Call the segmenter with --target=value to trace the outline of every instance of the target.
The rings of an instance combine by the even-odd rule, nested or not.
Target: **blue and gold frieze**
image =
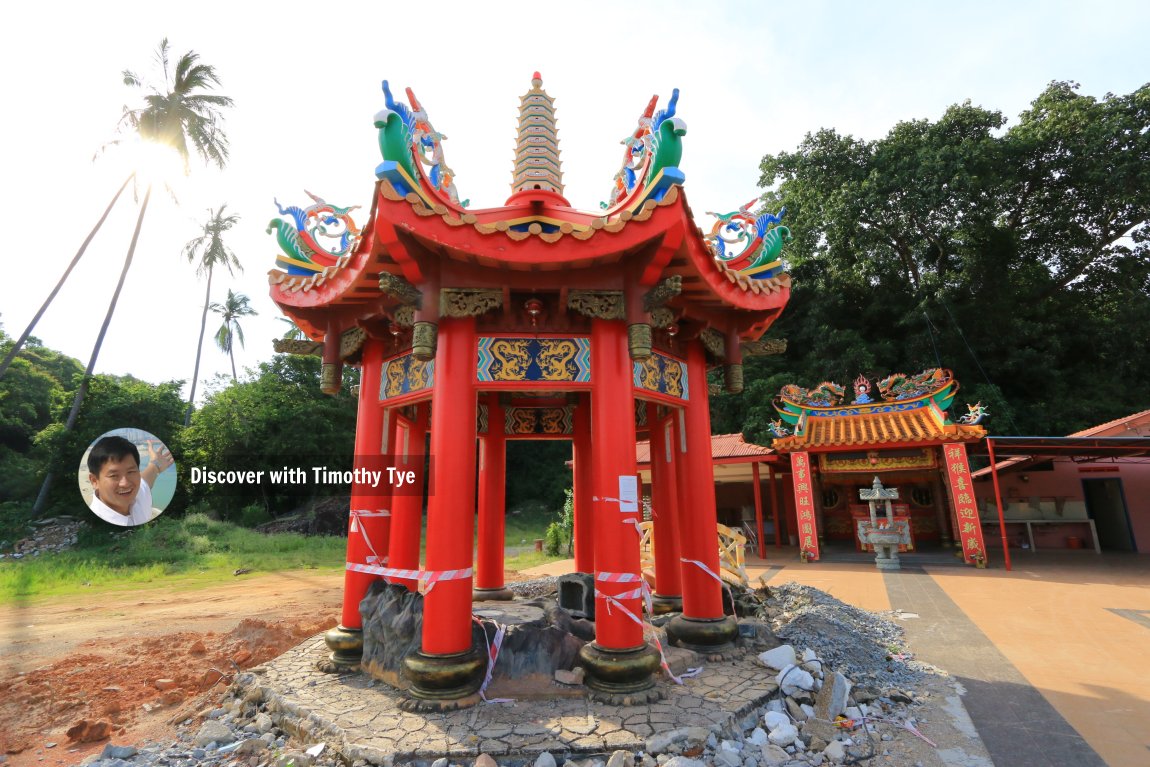
[[[684,400],[689,400],[686,363],[678,359],[658,352],[654,352],[647,359],[633,362],[634,387]]]
[[[586,338],[550,338],[480,337],[478,343],[477,380],[483,382],[522,382],[545,383],[550,382],[589,383],[591,379],[590,358],[590,340]]]
[[[380,401],[428,389],[434,385],[434,360],[424,362],[417,359],[410,353],[390,359],[384,363],[381,379]]]

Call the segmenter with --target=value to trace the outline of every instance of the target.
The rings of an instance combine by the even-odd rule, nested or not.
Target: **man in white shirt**
[[[100,439],[91,449],[88,459],[89,479],[95,492],[90,509],[107,522],[121,526],[135,526],[151,520],[156,514],[152,507],[151,489],[160,473],[173,464],[173,459],[165,448],[156,449],[152,441],[148,440],[149,464],[142,472],[139,467],[139,451],[131,441],[119,436],[110,436]]]

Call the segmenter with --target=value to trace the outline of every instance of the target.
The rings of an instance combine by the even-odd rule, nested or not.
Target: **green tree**
[[[8,538],[12,527],[21,528],[28,518],[36,491],[36,486],[43,476],[43,468],[34,455],[34,444],[37,434],[47,427],[66,405],[69,392],[73,391],[83,368],[77,360],[42,346],[36,337],[28,337],[22,354],[12,364],[6,377],[0,380],[0,538]],[[9,349],[15,344],[0,330],[0,351]]]
[[[717,424],[734,415],[746,419],[749,437],[766,439],[760,430],[774,415],[769,399],[785,381],[809,386],[828,378],[846,384],[861,372],[870,376],[942,364],[953,368],[965,386],[964,399],[990,405],[996,432],[1059,434],[1146,407],[1145,395],[1133,383],[1150,377],[1150,355],[1129,339],[1150,337],[1150,231],[1150,84],[1124,96],[1109,94],[1101,99],[1079,94],[1074,83],[1054,82],[1009,129],[1001,113],[966,103],[952,106],[938,119],[898,123],[884,138],[867,142],[826,128],[808,136],[795,151],[764,157],[761,168],[767,208],[787,207],[786,221],[795,237],[785,253],[795,282],[790,305],[771,333],[789,338],[785,357],[749,360],[746,377],[771,383],[748,386],[748,402],[741,407],[716,401]]]
[[[256,311],[250,307],[249,299],[245,294],[235,293],[230,288],[224,304],[212,303],[210,307],[213,312],[221,315],[223,321],[215,336],[216,345],[223,352],[229,355],[232,371],[233,381],[238,381],[234,359],[234,344],[237,339],[240,345],[244,347],[244,337],[242,328],[239,321],[242,317],[257,315]]]
[[[146,85],[143,78],[128,69],[123,72],[123,82],[130,87],[151,89],[142,106],[124,107],[120,126],[130,137],[173,149],[182,158],[186,172],[192,148],[203,160],[224,168],[228,155],[228,140],[221,127],[223,110],[233,104],[229,97],[207,92],[221,84],[212,66],[199,63],[199,56],[193,51],[185,52],[172,66],[168,41],[165,37],[156,50],[156,61],[164,77],[160,86]],[[141,203],[136,223],[120,275],[82,380],[76,392],[71,411],[64,426],[66,431],[73,428],[90,384],[91,377],[134,255],[152,191],[150,182]],[[54,475],[49,472],[36,505],[37,510],[42,509]]]
[[[331,397],[319,391],[320,359],[312,356],[276,355],[270,362],[260,362],[252,378],[210,393],[179,440],[184,462],[179,466],[181,486],[189,487],[192,502],[209,502],[221,516],[235,516],[254,502],[274,513],[286,511],[302,501],[297,489],[311,490],[311,484],[297,488],[286,486],[216,486],[189,483],[188,473],[193,465],[210,470],[266,470],[299,465],[309,469],[318,457],[331,470],[351,469],[357,408],[350,391],[356,380],[356,372],[346,368],[341,394]]]
[[[81,456],[92,441],[112,429],[128,426],[139,428],[154,434],[170,446],[174,444],[181,428],[184,403],[181,396],[183,381],[170,381],[155,385],[127,376],[101,375],[90,377],[89,392],[71,430],[66,429],[58,410],[52,422],[35,436],[33,455],[40,467],[46,467],[49,473],[58,476],[75,477]],[[51,513],[75,513],[81,501],[75,482],[64,482],[47,493],[42,502]],[[181,456],[174,450],[173,455],[180,462]]]
[[[243,271],[238,259],[224,241],[222,236],[238,222],[240,216],[233,214],[226,214],[226,203],[217,210],[209,209],[209,216],[199,236],[187,243],[184,249],[184,255],[190,263],[196,264],[197,275],[202,277],[206,275],[207,281],[194,369],[187,409],[185,415],[185,426],[189,425],[194,404],[208,312],[211,304],[210,298],[213,273],[216,266],[225,267],[233,276],[235,268]]]

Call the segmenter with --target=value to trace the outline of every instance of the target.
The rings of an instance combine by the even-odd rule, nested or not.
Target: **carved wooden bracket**
[[[674,275],[663,280],[644,295],[643,300],[644,311],[650,312],[663,306],[670,300],[679,295],[682,290],[682,276]]]
[[[323,343],[306,339],[275,339],[273,342],[273,349],[275,353],[280,353],[293,354],[307,356],[322,356]]]
[[[357,353],[362,347],[367,337],[367,333],[363,328],[357,327],[353,327],[342,332],[340,339],[340,357],[345,359]]]
[[[663,306],[662,308],[656,308],[650,311],[651,325],[656,328],[665,329],[671,326],[675,321],[676,317],[674,311]]]
[[[379,279],[379,285],[381,292],[397,299],[403,304],[413,306],[418,309],[422,307],[422,292],[410,282],[400,276],[382,272]]]
[[[743,355],[748,356],[768,356],[779,355],[785,353],[787,349],[787,339],[761,339],[757,341],[749,341],[740,343]]]
[[[393,321],[398,327],[407,328],[411,328],[414,323],[415,306],[405,305],[395,309],[393,313]]]
[[[445,288],[440,291],[441,316],[458,318],[479,316],[493,309],[503,307],[503,295],[501,290],[495,289],[457,289]]]
[[[714,356],[720,359],[725,359],[726,355],[726,344],[723,335],[717,330],[713,328],[706,328],[700,334],[699,338],[707,350]]]
[[[571,290],[568,295],[568,308],[593,319],[617,320],[626,319],[624,297],[622,291],[603,291]]]

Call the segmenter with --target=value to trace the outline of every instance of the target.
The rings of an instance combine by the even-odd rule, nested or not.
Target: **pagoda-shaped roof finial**
[[[542,78],[537,70],[532,76],[532,87],[521,99],[514,170],[512,184],[512,200],[523,197],[549,197],[554,201],[564,205],[569,205],[562,197],[564,190],[553,99],[542,88]]]

